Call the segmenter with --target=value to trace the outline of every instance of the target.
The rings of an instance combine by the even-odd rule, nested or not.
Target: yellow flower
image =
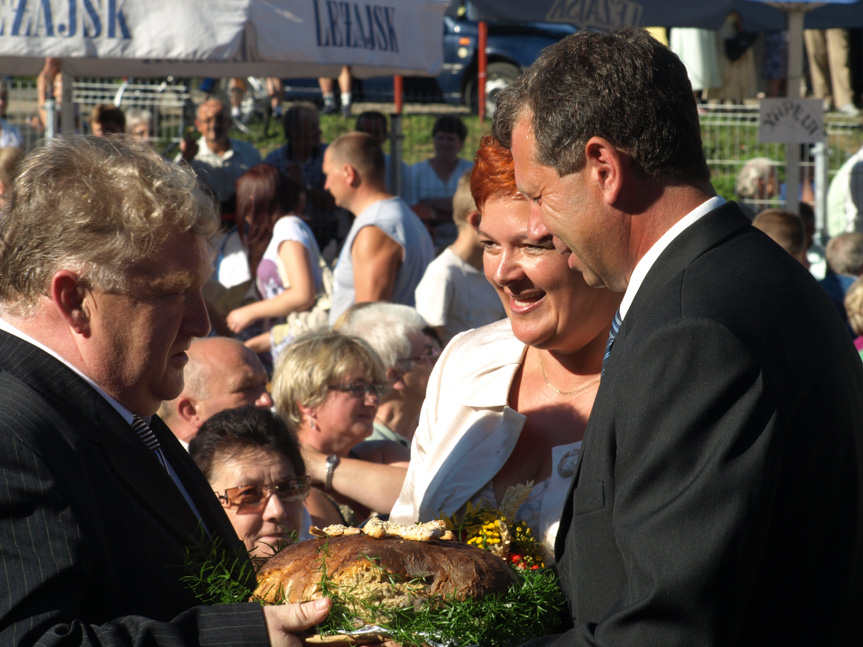
[[[465,512],[461,519],[442,516],[449,530],[453,531],[459,539],[469,544],[489,551],[519,568],[536,568],[544,566],[541,548],[528,525],[521,520],[517,520],[510,524],[507,519],[513,515],[518,508],[527,498],[534,483],[527,484],[510,487],[503,499],[507,504],[508,515],[500,510],[467,502]]]

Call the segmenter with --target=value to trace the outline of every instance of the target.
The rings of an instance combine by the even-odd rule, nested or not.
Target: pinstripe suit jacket
[[[260,606],[248,604],[202,607],[180,579],[188,547],[193,546],[199,522],[170,477],[114,408],[97,392],[61,362],[19,338],[0,331],[0,645],[104,645],[269,644]],[[167,457],[184,484],[212,535],[234,548],[242,547],[205,479],[165,425],[155,416],[151,425]]]

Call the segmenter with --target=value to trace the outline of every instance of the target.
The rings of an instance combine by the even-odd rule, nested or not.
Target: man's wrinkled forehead
[[[143,282],[162,291],[179,290],[202,286],[213,273],[215,248],[211,238],[194,234],[177,234],[172,234],[142,261],[126,268],[126,272],[130,280]]]

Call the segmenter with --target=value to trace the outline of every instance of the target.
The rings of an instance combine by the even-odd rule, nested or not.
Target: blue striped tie
[[[615,338],[621,327],[622,321],[619,308],[615,314],[613,319],[606,346],[603,361],[602,370],[604,371],[608,359],[611,353],[612,346]]]
[[[146,421],[136,415],[133,415],[132,427],[150,451],[154,453],[163,467],[167,470],[167,465],[166,460],[162,451],[158,440]]]

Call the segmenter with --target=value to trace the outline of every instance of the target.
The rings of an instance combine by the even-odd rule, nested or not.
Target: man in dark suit
[[[0,226],[0,553],[0,642],[4,645],[190,645],[194,644],[299,645],[293,632],[317,623],[327,614],[328,603],[263,608],[253,603],[203,607],[182,580],[188,553],[208,549],[215,540],[232,552],[240,548],[236,535],[206,481],[169,430],[154,414],[161,400],[173,398],[182,390],[186,352],[193,337],[205,335],[210,327],[200,289],[211,272],[208,238],[218,226],[213,203],[199,188],[192,171],[163,161],[150,147],[124,138],[68,137],[45,146],[25,159]]]
[[[579,463],[561,523],[556,550],[561,583],[570,605],[572,626],[561,635],[537,638],[537,644],[630,646],[709,645],[860,645],[863,602],[863,367],[829,301],[803,266],[748,223],[738,206],[715,195],[701,145],[698,114],[684,66],[670,51],[638,29],[608,32],[583,31],[546,50],[521,79],[498,98],[493,134],[513,151],[517,184],[531,201],[531,227],[555,234],[555,244],[590,284],[625,292]]]

